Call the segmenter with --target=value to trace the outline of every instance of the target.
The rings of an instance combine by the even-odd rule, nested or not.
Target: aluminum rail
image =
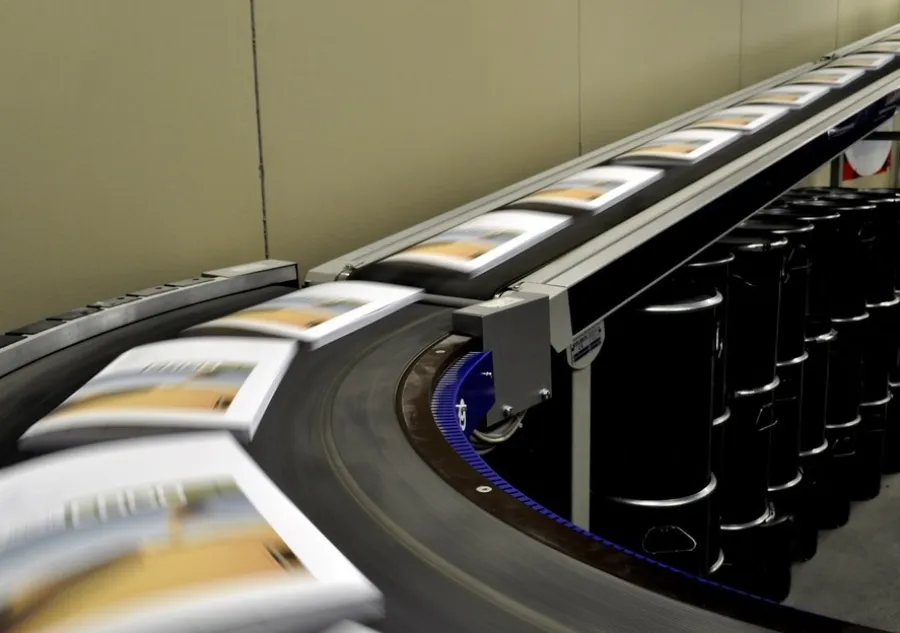
[[[307,272],[305,283],[315,284],[341,279],[355,269],[379,260],[466,221],[526,196],[561,179],[612,158],[663,134],[677,129],[705,115],[738,103],[759,92],[784,83],[793,78],[829,63],[833,58],[862,48],[900,30],[900,25],[896,25],[837,50],[816,61],[803,64],[743,89],[593,151],[457,208],[317,266]]]
[[[198,303],[277,284],[298,285],[297,265],[292,262],[277,260],[264,260],[206,272],[192,278],[163,284],[102,301],[98,301],[0,334],[0,378],[38,359],[77,343],[135,322]]]

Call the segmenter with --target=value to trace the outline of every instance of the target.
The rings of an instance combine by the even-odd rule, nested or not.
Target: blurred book
[[[862,53],[858,54],[854,54],[839,58],[827,65],[827,68],[856,68],[872,70],[881,68],[891,62],[895,58],[890,54],[883,54]]]
[[[790,111],[787,107],[764,106],[757,106],[747,105],[728,108],[706,116],[695,122],[688,125],[685,129],[708,128],[733,130],[743,132],[753,132],[766,126]]]
[[[295,354],[296,346],[292,341],[243,338],[194,338],[165,341],[137,347],[121,355],[49,414],[30,427],[18,441],[22,450],[48,450],[88,443],[146,435],[197,430],[228,430],[244,443],[251,440],[272,397]]]
[[[355,281],[343,281],[314,285],[238,312],[191,328],[198,332],[208,329],[253,333],[295,339],[311,350],[325,345],[415,302],[424,292],[420,289],[375,282]]]
[[[4,633],[59,633],[76,630],[97,633],[152,633],[201,630],[207,633],[254,630],[285,630],[276,624],[292,621],[294,631],[319,631],[343,620],[369,621],[382,616],[382,596],[265,475],[228,433],[203,433],[107,443],[45,456],[0,472],[0,608],[0,630]]]
[[[893,55],[900,54],[900,41],[885,40],[863,47],[859,52],[864,54],[875,53],[881,53]]]
[[[538,191],[509,205],[512,208],[529,204],[554,205],[589,210],[596,213],[625,198],[662,177],[664,171],[652,168],[617,166],[601,166],[577,173]]]
[[[616,157],[616,160],[662,159],[672,161],[693,163],[700,160],[717,151],[738,138],[739,134],[729,131],[698,129],[677,131],[667,134]]]
[[[772,88],[747,99],[743,104],[750,105],[758,104],[771,105],[782,105],[797,108],[803,107],[827,94],[830,89],[826,86],[797,85],[789,84]]]
[[[464,272],[474,276],[523,252],[531,246],[559,230],[571,222],[571,217],[565,215],[545,212],[518,210],[502,210],[486,213],[385,259],[384,263],[414,263]]]
[[[846,85],[864,75],[866,71],[853,68],[838,68],[831,66],[806,73],[794,80],[794,83],[801,84],[812,84],[825,85],[839,87]]]

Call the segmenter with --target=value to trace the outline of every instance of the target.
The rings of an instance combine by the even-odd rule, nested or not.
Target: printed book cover
[[[839,68],[831,66],[815,70],[801,76],[794,81],[799,84],[809,84],[824,85],[838,87],[844,86],[861,77],[865,74],[865,70],[853,68]]]
[[[94,442],[153,434],[197,430],[228,430],[242,441],[250,442],[275,391],[295,354],[295,345],[292,341],[242,338],[208,338],[204,337],[172,340],[140,346],[122,354],[49,414],[30,427],[18,441],[23,450],[47,450]]]
[[[781,105],[796,108],[803,107],[827,94],[830,89],[826,86],[820,86],[788,84],[769,89],[747,100],[744,104],[751,105]]]
[[[672,160],[682,162],[695,162],[717,151],[739,137],[738,133],[730,131],[699,129],[682,130],[667,134],[644,145],[618,156],[617,160],[628,160],[648,158]]]
[[[213,328],[256,333],[298,340],[313,350],[361,328],[418,300],[423,293],[421,289],[375,282],[355,281],[342,281],[314,285],[224,317],[196,326],[192,330],[200,331]]]
[[[546,204],[582,209],[598,212],[608,207],[617,201],[625,198],[660,178],[664,174],[664,170],[640,167],[610,166],[603,166],[586,170],[562,180],[514,203],[510,206],[524,205],[529,203]]]
[[[895,55],[900,54],[900,41],[896,40],[885,40],[865,47],[859,52],[867,54],[873,53],[878,54],[877,53]]]
[[[317,631],[343,620],[367,621],[382,615],[382,596],[359,572],[275,486],[227,433],[205,433],[106,443],[47,456],[9,468],[0,477],[0,614],[0,630],[4,633],[61,633],[75,630],[96,633],[157,633],[168,630],[239,631],[295,623],[298,631]]]
[[[789,112],[789,108],[784,107],[747,105],[729,108],[709,115],[687,126],[686,129],[703,128],[708,128],[734,130],[742,132],[753,132],[766,126]]]
[[[558,231],[573,220],[567,215],[535,211],[513,210],[501,210],[484,214],[383,260],[387,262],[401,263],[406,262],[426,265],[463,272],[474,276],[522,252],[535,243]]]
[[[854,54],[839,58],[827,66],[827,68],[857,68],[867,70],[872,70],[880,68],[888,64],[894,59],[893,55],[887,54],[859,53],[861,54]]]

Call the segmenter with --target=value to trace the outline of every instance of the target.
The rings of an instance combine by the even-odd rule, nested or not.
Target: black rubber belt
[[[378,628],[386,633],[538,632],[563,633],[598,631],[613,633],[748,633],[765,629],[721,616],[657,595],[601,572],[544,545],[486,513],[451,488],[426,465],[410,445],[398,422],[395,393],[408,364],[422,351],[449,331],[451,311],[443,308],[414,306],[297,361],[269,408],[251,450],[263,468],[304,513],[385,593],[388,617]]]

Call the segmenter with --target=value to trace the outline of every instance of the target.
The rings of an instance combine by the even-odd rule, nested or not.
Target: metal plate
[[[89,304],[89,307],[104,308],[110,308],[126,304],[138,300],[140,297],[124,295],[115,298],[99,301]]]
[[[6,334],[19,335],[34,335],[63,325],[63,322],[57,321],[42,320],[15,329],[8,332]]]
[[[69,321],[77,319],[87,315],[95,313],[99,311],[98,307],[87,307],[77,308],[60,314],[48,317],[48,320],[55,321]]]
[[[128,293],[129,295],[141,298],[153,296],[168,292],[172,292],[175,288],[171,286],[161,285]]]

